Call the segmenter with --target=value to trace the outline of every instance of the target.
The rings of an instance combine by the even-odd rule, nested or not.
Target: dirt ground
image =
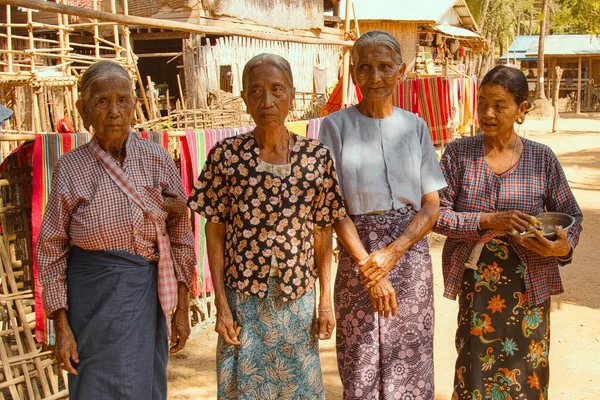
[[[597,227],[600,226],[600,115],[585,115],[579,116],[564,114],[560,119],[557,133],[550,133],[551,120],[528,120],[521,128],[521,134],[528,138],[549,145],[559,157],[577,199],[584,212],[584,230],[574,256],[574,262],[561,270],[565,289],[565,294],[553,297],[552,307],[551,372],[550,398],[562,400],[600,400],[600,281],[598,277],[595,248],[600,245]],[[215,356],[217,336],[211,322],[201,326],[195,327],[193,335],[185,349],[179,354],[171,357],[168,371],[169,381],[169,399],[216,399],[216,381]],[[441,272],[441,252],[444,241],[438,240],[431,243],[435,275],[435,368],[436,400],[449,400],[452,392],[455,355],[454,343],[455,319],[457,303],[442,297],[443,287]],[[341,385],[337,371],[334,339],[321,343],[321,360],[328,399],[341,399]]]

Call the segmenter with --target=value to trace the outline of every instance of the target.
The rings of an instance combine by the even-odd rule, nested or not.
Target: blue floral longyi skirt
[[[315,289],[294,300],[282,301],[277,276],[269,278],[269,295],[265,298],[246,295],[227,288],[228,301],[235,319],[241,327],[240,346],[227,345],[219,337],[217,354],[218,400],[224,400],[263,400],[314,400],[324,398],[324,389],[318,351],[318,341],[312,334],[313,323],[315,319]]]

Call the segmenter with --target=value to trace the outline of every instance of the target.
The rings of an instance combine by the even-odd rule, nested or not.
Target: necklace
[[[116,164],[119,168],[122,168],[122,163],[115,158],[110,154],[110,152],[106,151],[108,152],[106,152],[109,156]]]
[[[517,134],[515,137],[515,139],[513,145],[512,153],[511,158],[509,169],[513,166],[514,159],[516,152],[517,142],[519,138]],[[485,153],[485,149],[486,143],[485,138],[484,136],[483,143],[484,151]]]
[[[287,137],[287,147],[286,160],[286,164],[290,164],[291,162],[291,154],[294,142],[293,137],[293,133],[286,129]],[[255,142],[260,150],[260,146],[257,140],[255,134],[253,134]]]
[[[516,135],[515,140],[513,145],[513,149],[512,153],[511,160],[509,168],[511,168],[513,166],[514,158],[516,150],[516,147],[518,139],[518,135]]]

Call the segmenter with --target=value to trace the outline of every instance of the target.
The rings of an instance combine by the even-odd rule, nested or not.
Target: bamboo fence
[[[0,174],[0,223],[3,231],[0,237],[0,400],[9,399],[60,399],[69,397],[66,385],[66,374],[58,369],[53,359],[51,351],[36,343],[34,339],[35,320],[33,290],[31,235],[29,217],[31,210],[31,168],[9,168]]]

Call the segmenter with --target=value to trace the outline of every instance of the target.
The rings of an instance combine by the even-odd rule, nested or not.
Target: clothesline
[[[34,141],[37,134],[31,133],[19,134],[7,133],[9,134],[3,133],[5,134],[0,134],[0,142],[5,141]],[[167,131],[167,137],[185,137],[186,134],[185,131]],[[47,133],[49,132],[40,132],[39,134],[52,134],[56,132]]]

